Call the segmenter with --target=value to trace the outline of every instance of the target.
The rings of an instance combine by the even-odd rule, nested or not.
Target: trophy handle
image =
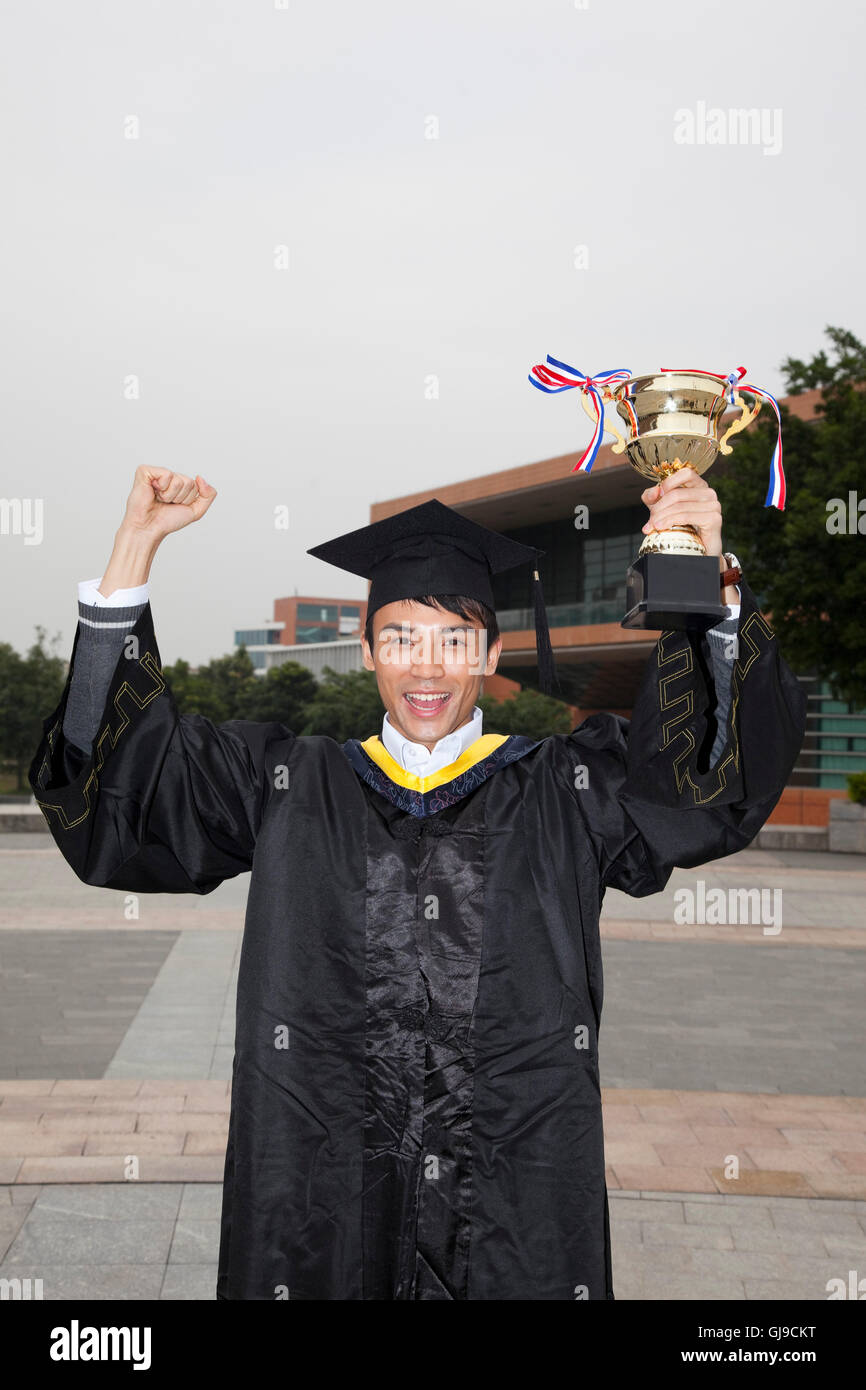
[[[618,431],[608,424],[604,424],[603,428],[604,432],[614,435],[618,442],[610,447],[613,454],[621,454],[626,448],[626,441]],[[594,425],[597,423],[595,412],[590,406],[585,393],[581,391],[580,396],[582,406]]]
[[[745,402],[740,394],[735,393],[735,402],[741,409],[741,416],[731,424],[722,438],[719,445],[720,453],[728,455],[733,452],[732,447],[727,442],[728,438],[744,429],[756,418],[760,411],[762,402],[760,397],[755,397],[755,405],[750,408]]]

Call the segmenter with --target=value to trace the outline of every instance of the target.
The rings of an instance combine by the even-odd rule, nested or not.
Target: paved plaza
[[[863,993],[866,939],[866,860],[858,856],[748,850],[699,869],[675,872],[666,892],[639,900],[609,892],[602,920],[606,987],[600,1050],[616,1296],[621,1299],[827,1299],[827,1280],[866,1274],[866,1095]],[[234,1000],[248,875],[225,884],[208,896],[129,895],[80,884],[48,836],[21,832],[0,835],[0,1277],[42,1278],[45,1298],[213,1299],[234,1028]],[[759,921],[677,922],[678,890],[706,895],[720,887],[730,902],[743,889],[778,890],[776,928]]]

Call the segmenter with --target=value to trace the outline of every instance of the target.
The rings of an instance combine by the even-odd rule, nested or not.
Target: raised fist
[[[127,502],[124,526],[139,532],[143,532],[157,540],[198,520],[204,515],[218,492],[199,475],[192,478],[169,469],[142,465],[136,469],[133,487]]]

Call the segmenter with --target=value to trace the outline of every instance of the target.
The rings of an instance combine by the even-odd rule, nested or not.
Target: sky
[[[200,662],[231,650],[234,630],[271,618],[273,598],[294,593],[363,598],[366,584],[306,555],[306,548],[368,522],[370,503],[580,449],[591,432],[576,393],[548,397],[527,384],[528,369],[549,354],[587,371],[687,366],[722,372],[744,364],[754,384],[780,393],[783,359],[817,353],[829,323],[866,335],[861,260],[864,12],[858,0],[730,0],[723,6],[702,1],[442,0],[434,5],[344,0],[49,2],[7,10],[2,26],[2,436],[0,499],[30,501],[29,519],[0,534],[1,639],[25,652],[40,624],[70,653],[77,616],[77,581],[102,575],[138,464],[202,474],[219,492],[203,521],[167,538],[155,559],[149,587],[161,659]],[[728,112],[757,111],[747,130]],[[288,509],[289,526],[275,527],[276,509]]]

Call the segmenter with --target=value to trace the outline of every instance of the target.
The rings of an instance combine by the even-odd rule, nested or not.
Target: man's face
[[[501,649],[501,638],[488,649],[485,625],[410,599],[385,605],[373,614],[373,650],[361,639],[365,669],[375,671],[380,695],[394,728],[408,738],[431,749],[438,740],[469,721],[485,676],[494,673]]]

